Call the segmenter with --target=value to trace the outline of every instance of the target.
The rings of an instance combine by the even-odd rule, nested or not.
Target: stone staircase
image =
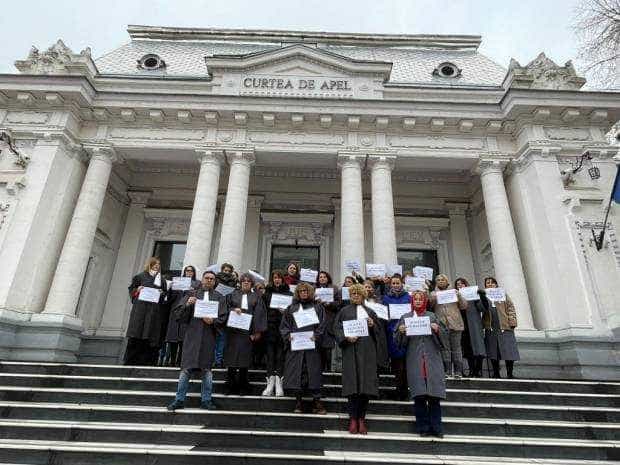
[[[347,424],[346,403],[340,396],[340,374],[324,373],[326,415],[293,414],[293,398],[262,398],[260,393],[264,387],[264,372],[250,372],[254,395],[242,397],[222,395],[225,370],[215,370],[214,399],[219,407],[217,411],[199,410],[199,382],[193,382],[186,409],[171,413],[164,406],[173,399],[179,369],[165,368],[14,362],[0,362],[0,464],[115,464],[157,465],[162,464],[234,464],[313,465],[339,463],[448,464],[479,465],[502,464],[602,464],[620,463],[620,383],[565,381],[466,379],[448,381],[448,400],[443,403],[445,439],[422,438],[415,434],[411,403],[383,399],[371,402],[368,418],[369,436],[350,435],[344,431]],[[382,393],[389,394],[391,380],[389,376],[381,376]]]

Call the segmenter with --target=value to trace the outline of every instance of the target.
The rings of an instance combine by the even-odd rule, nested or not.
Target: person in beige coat
[[[429,299],[429,306],[439,320],[448,330],[441,333],[442,355],[446,377],[453,376],[461,379],[463,366],[462,357],[461,341],[464,324],[461,314],[461,310],[465,310],[469,303],[456,290],[457,302],[439,304],[437,300],[437,292],[449,290],[450,284],[450,279],[444,274],[440,274],[436,276],[435,286],[435,290],[431,292]]]

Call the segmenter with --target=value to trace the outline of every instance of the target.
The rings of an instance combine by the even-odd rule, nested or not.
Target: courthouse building
[[[571,63],[558,65],[542,53],[527,64],[497,64],[479,52],[481,37],[460,35],[389,35],[129,26],[130,42],[94,60],[89,49],[75,53],[60,40],[45,51],[33,48],[25,59],[15,62],[20,74],[0,74],[0,359],[117,363],[124,351],[123,338],[130,308],[127,286],[149,256],[160,256],[165,273],[178,274],[185,263],[203,270],[210,264],[230,262],[240,270],[254,269],[265,275],[295,258],[309,268],[327,270],[341,283],[345,261],[430,266],[454,279],[460,275],[481,286],[485,276],[494,275],[516,304],[521,355],[518,376],[620,379],[618,363],[620,256],[618,208],[612,207],[602,249],[597,250],[592,231],[599,234],[619,158],[605,134],[620,117],[620,94],[585,90]]]

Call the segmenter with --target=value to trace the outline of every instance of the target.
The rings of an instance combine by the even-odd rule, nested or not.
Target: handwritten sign
[[[334,289],[331,287],[328,287],[324,288],[317,288],[315,291],[315,299],[321,301],[325,303],[330,303],[334,302]]]
[[[302,268],[301,267],[300,276],[300,280],[305,282],[314,283],[316,282],[318,274],[318,271],[310,269]]]
[[[359,320],[343,320],[343,328],[345,337],[365,337],[369,335],[368,328],[368,324],[366,320]]]
[[[442,291],[436,291],[437,304],[445,304],[454,303],[458,301],[457,294],[455,289],[450,289]]]
[[[218,273],[220,270],[220,264],[211,264],[213,265],[209,265],[205,270],[205,271],[209,271],[214,273]]]
[[[292,302],[293,297],[289,295],[283,294],[274,293],[271,297],[270,304],[270,308],[279,309],[287,308]]]
[[[344,300],[350,300],[349,289],[348,287],[342,287],[341,290],[341,299]]]
[[[420,266],[417,266],[413,268],[413,272],[414,276],[419,277],[421,277],[430,281],[434,278],[433,277],[434,272],[433,268]]]
[[[232,293],[235,289],[235,288],[220,283],[216,286],[215,290],[221,294],[222,296],[226,296]]]
[[[506,296],[505,291],[503,288],[487,288],[485,289],[488,299],[494,302],[502,302],[506,300]]]
[[[301,309],[293,313],[293,317],[298,328],[301,328],[313,325],[319,324],[319,320],[316,312],[314,308],[310,308],[308,309]]]
[[[381,304],[368,301],[365,301],[365,305],[372,310],[373,310],[378,317],[384,320],[389,320],[389,314],[388,307],[384,305],[381,305]]]
[[[313,350],[316,348],[315,341],[312,339],[314,334],[313,331],[305,331],[301,332],[296,332],[290,333],[291,337],[291,351],[309,350]]]
[[[289,285],[289,289],[291,293],[294,293],[297,287],[297,285],[291,285],[293,284]]]
[[[231,311],[228,318],[227,325],[228,327],[233,328],[241,329],[247,331],[249,331],[253,315],[252,314],[244,313],[238,314],[237,312]]]
[[[394,319],[398,320],[405,314],[411,312],[411,306],[408,302],[404,304],[389,304],[389,311],[390,319],[394,320]]]
[[[174,290],[184,291],[192,289],[191,288],[191,283],[192,279],[189,277],[173,277],[172,281],[172,285],[171,289]]]
[[[158,303],[160,299],[161,294],[159,289],[151,288],[147,287],[143,287],[139,294],[138,299],[142,301],[154,303]]]
[[[406,276],[405,279],[405,288],[408,292],[412,292],[418,290],[425,290],[425,278],[412,276]]]
[[[194,317],[199,318],[218,318],[219,305],[219,301],[197,300],[194,306]]]
[[[384,264],[366,264],[366,273],[367,277],[371,278],[374,277],[381,277],[385,276],[386,272],[386,265]]]
[[[396,274],[398,274],[402,276],[403,272],[403,268],[402,265],[394,264],[390,265],[386,265],[386,271],[388,276],[392,276]]]
[[[426,316],[421,317],[415,317],[405,318],[404,321],[406,329],[406,335],[409,336],[430,335],[431,333],[430,317]]]
[[[459,294],[464,298],[469,301],[478,300],[480,300],[480,297],[478,293],[478,286],[471,286],[467,287],[464,287],[460,289],[459,290]]]
[[[367,320],[369,317],[368,313],[366,311],[363,306],[359,305],[358,305],[356,309],[356,317],[358,320],[363,319],[363,320]]]
[[[345,260],[345,264],[344,269],[346,273],[351,273],[354,271],[358,272],[361,271],[361,265],[359,260]]]

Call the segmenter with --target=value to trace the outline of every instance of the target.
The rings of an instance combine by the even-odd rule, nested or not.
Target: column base
[[[125,338],[121,336],[102,336],[98,335],[82,335],[80,348],[78,356],[79,363],[111,365],[121,364],[126,342]]]
[[[48,314],[44,313],[38,314],[18,312],[6,309],[0,309],[0,358],[6,360],[57,362],[77,362],[81,341],[82,321],[75,317],[59,314]]]

